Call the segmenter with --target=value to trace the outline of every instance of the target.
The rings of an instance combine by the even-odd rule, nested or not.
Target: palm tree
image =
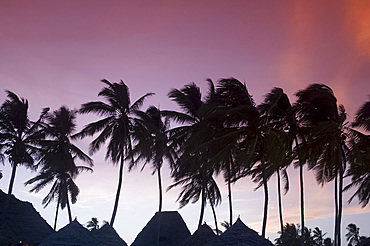
[[[280,173],[281,171],[284,183],[284,195],[289,191],[289,182],[286,168],[290,165],[293,160],[291,134],[287,134],[292,132],[291,108],[292,108],[288,97],[281,88],[273,88],[265,97],[264,101],[258,107],[259,112],[260,110],[262,120],[261,121],[264,127],[268,129],[266,151],[270,164],[268,166],[267,174],[268,180],[275,172],[277,176],[278,192],[279,216],[280,220],[281,232],[284,233],[283,226],[284,226],[282,213],[281,182]],[[257,177],[256,181],[258,182],[262,180],[261,176]],[[258,186],[262,186],[261,182]]]
[[[302,159],[307,160],[310,169],[314,169],[317,181],[322,185],[330,181],[335,180],[335,238],[334,240],[336,245],[340,245],[341,241],[340,228],[342,213],[342,201],[343,179],[345,169],[346,159],[345,155],[347,147],[345,141],[347,137],[346,128],[346,114],[343,106],[337,107],[337,101],[332,90],[328,86],[321,84],[312,84],[305,89],[297,92],[296,95],[298,98],[294,107],[300,127],[300,134],[304,140],[299,146],[301,152]],[[302,156],[303,152],[306,156]]]
[[[176,182],[168,188],[170,189],[179,185],[183,187],[178,199],[181,207],[185,206],[189,201],[196,202],[201,198],[201,209],[198,227],[202,224],[204,211],[207,199],[210,202],[214,216],[217,228],[216,216],[214,208],[221,200],[220,192],[216,183],[213,178],[214,168],[214,162],[210,162],[210,157],[207,151],[210,148],[201,146],[207,138],[212,138],[212,136],[207,136],[204,140],[198,136],[205,136],[208,128],[206,120],[207,115],[203,108],[206,102],[202,101],[202,96],[199,88],[195,83],[191,83],[180,90],[174,89],[169,92],[169,97],[177,103],[181,107],[184,112],[164,111],[164,114],[182,125],[171,130],[171,140],[172,144],[178,151],[178,158],[173,168],[172,176]],[[210,80],[210,91],[207,100],[214,92],[214,88],[213,84]]]
[[[132,148],[132,131],[134,122],[132,117],[135,112],[138,111],[148,96],[153,95],[153,93],[148,93],[138,99],[138,100],[131,104],[129,89],[126,84],[122,81],[118,83],[112,83],[105,79],[101,81],[106,85],[99,93],[98,96],[100,96],[107,100],[107,102],[98,101],[94,101],[83,104],[80,110],[81,114],[95,113],[104,118],[89,124],[77,135],[80,137],[92,136],[97,133],[101,133],[90,143],[90,154],[94,153],[100,149],[103,144],[107,141],[109,142],[107,147],[106,158],[111,160],[115,165],[119,163],[119,173],[118,184],[113,211],[112,216],[110,221],[110,225],[113,226],[117,211],[123,177],[124,161]]]
[[[167,190],[169,190],[177,186],[181,185],[182,189],[179,195],[177,200],[180,204],[180,208],[185,206],[190,202],[195,203],[201,198],[201,207],[199,220],[198,224],[198,228],[202,225],[203,221],[204,212],[207,201],[209,201],[212,206],[217,206],[221,201],[221,194],[216,182],[213,178],[213,172],[210,168],[210,165],[207,165],[204,161],[200,161],[199,158],[192,156],[194,157],[187,160],[178,161],[178,163],[184,161],[184,163],[180,164],[181,166],[173,175],[175,183],[169,186]],[[188,165],[184,164],[188,162]],[[217,222],[215,222],[215,223],[217,227]]]
[[[91,218],[91,220],[87,222],[86,227],[91,231],[100,229],[99,228],[99,223],[96,217],[92,217],[94,218]]]
[[[298,230],[295,224],[289,224],[287,223],[283,228],[284,232],[280,231],[278,232],[282,235],[279,238],[275,239],[275,245],[282,246],[296,246],[300,245],[300,240]]]
[[[346,236],[346,240],[350,243],[348,244],[354,246],[356,245],[360,242],[360,238],[359,231],[360,228],[358,227],[354,224],[350,223],[346,228],[348,231],[345,236]]]
[[[1,160],[5,155],[12,167],[12,171],[8,191],[8,197],[2,212],[2,217],[4,217],[8,207],[15,179],[16,170],[19,165],[22,165],[28,168],[35,170],[34,161],[34,157],[37,156],[38,150],[36,145],[44,136],[39,130],[40,123],[42,122],[44,116],[49,109],[47,108],[43,109],[39,119],[35,122],[30,121],[28,117],[28,102],[26,99],[20,98],[14,93],[10,91],[6,91],[8,97],[1,106],[0,111],[0,142]]]
[[[158,177],[159,199],[159,212],[162,211],[162,201],[163,199],[161,173],[161,169],[164,158],[173,166],[176,153],[170,144],[169,133],[169,118],[162,120],[162,112],[157,108],[151,105],[145,112],[141,111],[136,112],[137,117],[135,121],[134,129],[133,133],[135,137],[132,155],[136,158],[134,162],[130,163],[129,170],[136,166],[140,161],[144,161],[142,171],[147,163],[152,162],[153,174],[157,173]]]
[[[297,135],[299,126],[296,121],[296,116],[288,97],[284,92],[282,88],[275,87],[265,97],[264,102],[259,105],[258,108],[262,115],[262,121],[266,128],[275,130],[273,132],[268,131],[272,141],[267,146],[267,152],[269,152],[268,156],[272,157],[274,164],[269,166],[272,170],[276,170],[278,185],[279,213],[281,229],[282,233],[284,233],[282,216],[280,184],[280,168],[285,182],[285,194],[289,188],[289,184],[286,169],[288,165],[290,165],[293,160],[292,158],[296,155],[298,160],[300,185],[300,198],[301,224],[303,228],[305,227],[304,212],[304,201],[303,178],[303,164],[302,155],[299,146],[298,136]],[[301,246],[304,246],[304,236],[302,233],[301,238]],[[294,141],[295,147],[295,155],[291,152]],[[280,146],[280,150],[275,149]],[[271,152],[271,148],[276,151]],[[274,173],[270,172],[268,173],[272,174]],[[285,134],[286,131],[288,135]]]
[[[252,98],[247,89],[246,85],[233,78],[220,80],[216,92],[213,102],[213,111],[209,122],[217,122],[216,119],[221,121],[215,128],[218,133],[213,141],[217,143],[217,147],[213,150],[215,154],[213,159],[219,158],[229,158],[220,162],[225,165],[227,171],[230,163],[239,171],[233,173],[232,179],[235,181],[239,178],[249,174],[251,169],[256,162],[260,164],[255,166],[256,170],[260,170],[262,183],[265,196],[262,229],[262,236],[265,237],[265,233],[267,222],[268,201],[269,199],[267,182],[268,180],[266,169],[268,163],[267,151],[266,153],[269,130],[262,124],[262,118],[260,113],[256,107]]]
[[[326,233],[323,234],[322,230],[321,230],[317,227],[315,227],[313,231],[313,236],[312,238],[315,244],[315,246],[323,246],[324,240],[324,235],[325,237]]]
[[[350,165],[348,171],[346,175],[351,177],[351,183],[344,188],[345,191],[357,186],[357,190],[354,193],[349,200],[350,203],[356,195],[357,196],[362,207],[365,207],[368,203],[370,199],[370,167],[368,164],[370,160],[370,136],[360,131],[351,128],[351,137],[349,141],[348,161]],[[370,101],[368,101],[359,109],[356,115],[355,120],[352,124],[353,127],[358,127],[366,132],[370,132]]]
[[[216,90],[212,85],[210,88],[210,94],[203,110],[207,113],[206,122],[207,127],[202,136],[196,137],[204,140],[202,146],[207,147],[207,152],[211,157],[216,173],[223,172],[224,178],[228,188],[229,212],[229,223],[233,224],[232,199],[231,184],[235,183],[238,179],[242,177],[240,170],[249,167],[252,162],[248,161],[247,154],[241,156],[241,149],[247,153],[245,145],[242,149],[239,141],[244,138],[242,137],[245,131],[245,127],[252,118],[258,112],[254,106],[252,98],[249,94],[247,89],[244,84],[233,78],[222,79],[218,82]],[[209,79],[210,86],[213,82]]]
[[[79,192],[79,188],[74,181],[78,174],[84,171],[92,171],[93,164],[92,159],[71,142],[72,136],[76,129],[76,110],[70,110],[64,106],[57,110],[52,113],[46,115],[46,122],[43,130],[47,138],[40,143],[42,148],[38,165],[41,167],[41,172],[36,176],[25,183],[27,185],[35,183],[34,187],[29,191],[34,192],[38,192],[49,184],[53,184],[49,192],[42,202],[46,208],[52,200],[57,199],[57,204],[54,227],[55,231],[59,207],[60,206],[63,210],[67,205],[69,220],[72,223],[72,217],[70,205],[70,199],[72,204],[76,203]],[[80,159],[91,167],[79,166],[76,165],[76,159]]]

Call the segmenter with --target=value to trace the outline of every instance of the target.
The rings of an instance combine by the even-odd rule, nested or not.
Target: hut
[[[100,246],[104,245],[98,240],[94,234],[85,228],[75,219],[75,220],[66,226],[62,228],[57,232],[51,235],[45,239],[41,242],[40,246]]]
[[[207,246],[236,246],[234,245],[243,246],[273,246],[273,244],[268,240],[259,235],[256,231],[253,230],[248,227],[239,219],[226,231],[222,235],[218,237],[214,240],[204,245]]]
[[[127,246],[126,242],[119,236],[112,226],[111,226],[107,223],[97,230],[93,230],[93,232],[98,239],[106,246]]]
[[[356,245],[359,246],[370,246],[370,237],[366,237],[362,236],[361,238],[360,236],[360,242]]]
[[[202,246],[211,241],[216,239],[217,237],[213,231],[207,224],[203,224],[189,237],[180,245],[183,246]]]
[[[186,239],[191,235],[185,223],[180,214],[176,211],[168,211],[164,212],[156,212],[155,214],[147,224],[137,236],[131,246],[178,246]]]
[[[19,200],[13,195],[10,196],[9,204],[6,213],[3,219],[1,215],[7,199],[7,195],[1,189],[0,192],[0,245],[15,245],[21,242],[25,245],[37,245],[43,240],[50,235],[54,233],[54,231],[50,226],[40,215],[35,209],[31,203]]]

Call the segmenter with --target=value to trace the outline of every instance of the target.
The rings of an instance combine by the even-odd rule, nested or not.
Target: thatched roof
[[[359,246],[370,246],[370,237],[365,238],[367,237],[361,237],[361,241],[356,245]]]
[[[207,224],[204,224],[198,228],[194,233],[194,234],[185,240],[181,245],[182,246],[202,246],[211,241],[216,239],[216,237],[217,237],[213,231]]]
[[[181,244],[186,238],[190,236],[190,232],[180,214],[176,211],[172,211],[168,212],[157,212],[138,235],[135,240],[130,246],[177,246]]]
[[[215,239],[215,240],[208,243],[204,246],[236,246],[234,245],[243,246],[273,246],[273,244],[268,240],[258,235],[258,233],[248,227],[239,219],[225,232],[220,236]]]
[[[20,241],[31,244],[36,244],[40,243],[43,239],[55,232],[50,226],[40,215],[35,209],[31,203],[19,200],[13,195],[11,195],[9,204],[7,212],[6,212],[4,221],[1,220],[1,215],[6,202],[7,196],[1,189],[0,192],[0,245],[2,244],[19,243]]]
[[[41,242],[40,246],[100,246],[104,245],[98,240],[94,234],[85,228],[75,219],[73,222],[62,228],[57,232],[51,235]]]
[[[114,228],[107,223],[108,224],[103,225],[99,230],[93,230],[94,235],[106,246],[127,246],[126,242],[121,238],[120,237],[114,229]]]

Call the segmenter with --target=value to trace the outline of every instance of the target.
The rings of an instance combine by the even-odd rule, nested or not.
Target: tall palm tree
[[[35,122],[30,121],[28,117],[28,102],[25,98],[20,98],[14,93],[10,91],[6,91],[7,95],[7,98],[0,108],[0,145],[1,157],[5,156],[8,160],[12,167],[12,171],[8,191],[8,195],[7,200],[2,212],[2,216],[4,217],[8,207],[15,179],[16,170],[19,165],[22,165],[28,168],[35,170],[34,161],[35,156],[37,156],[38,150],[36,145],[44,136],[39,130],[39,128],[44,116],[49,109],[47,108],[43,109],[39,119]]]
[[[240,170],[252,164],[247,160],[246,155],[240,158],[241,148],[240,143],[248,121],[252,118],[253,113],[258,112],[254,106],[252,98],[249,94],[245,85],[233,78],[218,80],[217,88],[211,87],[211,92],[205,105],[202,110],[207,112],[206,122],[207,128],[204,135],[197,138],[204,140],[203,146],[207,146],[209,155],[214,165],[216,173],[222,172],[228,188],[229,212],[229,223],[233,224],[232,199],[231,184],[236,182],[242,176]],[[243,152],[247,148],[243,146]],[[213,85],[212,81],[208,81]]]
[[[245,171],[234,173],[233,178],[235,180],[243,176],[250,174],[251,169],[255,163],[259,164],[258,168],[261,172],[265,200],[264,204],[262,230],[262,236],[265,237],[267,221],[268,202],[269,198],[267,183],[268,179],[266,171],[266,167],[268,160],[266,149],[268,138],[268,132],[262,123],[262,118],[260,113],[255,105],[253,100],[247,89],[246,85],[233,78],[220,80],[217,87],[216,94],[213,101],[214,107],[210,122],[216,122],[217,117],[221,122],[220,127],[215,127],[219,133],[214,140],[218,142],[217,147],[213,150],[218,153],[212,158],[221,157],[226,157],[230,156],[233,158],[229,158],[236,167],[237,170],[243,169]],[[221,162],[222,163],[231,163],[226,161]]]
[[[124,161],[132,148],[132,142],[133,116],[134,112],[138,111],[148,96],[153,95],[153,93],[147,93],[131,104],[130,96],[128,87],[122,80],[118,83],[112,83],[105,79],[101,81],[106,85],[99,93],[98,96],[102,97],[108,102],[94,101],[83,104],[80,110],[81,114],[95,113],[104,118],[87,125],[78,135],[80,137],[92,136],[99,132],[99,135],[94,139],[90,145],[90,154],[94,153],[99,150],[107,140],[108,144],[106,154],[106,159],[110,159],[115,165],[119,163],[119,174],[118,183],[114,206],[112,216],[110,221],[110,225],[113,226],[117,211],[123,177],[124,165]]]
[[[290,165],[293,160],[291,134],[287,134],[292,132],[291,105],[288,96],[284,93],[283,89],[275,87],[266,95],[264,101],[257,107],[261,114],[261,121],[265,128],[268,129],[266,151],[270,163],[267,172],[268,180],[275,172],[277,176],[278,192],[279,216],[282,235],[284,232],[284,225],[282,211],[281,184],[280,171],[282,175],[284,183],[284,193],[286,194],[289,189],[289,182],[286,168]],[[255,180],[257,181],[261,181],[261,176]]]
[[[350,243],[349,244],[354,246],[358,244],[360,242],[360,238],[359,231],[360,228],[355,225],[356,224],[351,223],[349,224],[348,225],[346,229],[348,230],[348,231],[345,236],[346,236],[346,240]]]
[[[292,162],[294,155],[291,151],[294,142],[296,155],[298,160],[300,185],[300,200],[301,222],[302,227],[305,228],[304,211],[304,201],[303,178],[303,161],[300,149],[299,150],[298,129],[298,125],[296,121],[296,116],[288,97],[284,92],[282,88],[275,87],[266,96],[264,101],[258,107],[258,108],[262,115],[262,121],[266,128],[276,129],[270,134],[268,135],[273,137],[270,145],[266,145],[276,151],[275,154],[267,148],[269,154],[267,155],[274,158],[274,164],[270,167],[276,171],[278,184],[278,193],[279,203],[281,205],[280,184],[280,176],[279,169],[282,169],[283,177],[285,181],[288,181],[287,177],[286,168]],[[284,233],[281,207],[279,204],[280,224],[282,233]],[[304,232],[302,229],[301,242],[301,246],[304,246]],[[285,182],[285,193],[289,188],[289,183],[290,182]],[[277,150],[277,146],[280,146],[280,150]],[[284,132],[288,132],[288,136],[287,136]],[[281,131],[276,131],[277,128]]]
[[[169,92],[169,97],[179,105],[184,112],[164,111],[164,114],[182,125],[178,127],[171,129],[171,140],[172,144],[178,151],[178,156],[171,175],[175,179],[175,183],[169,187],[170,189],[181,184],[183,188],[179,196],[180,203],[180,207],[184,206],[191,200],[196,203],[201,196],[201,208],[198,226],[202,225],[206,200],[210,201],[215,220],[216,218],[214,207],[221,201],[220,193],[217,185],[213,178],[214,168],[214,162],[210,162],[210,157],[208,153],[209,148],[201,146],[204,141],[213,136],[207,136],[208,125],[206,120],[208,113],[202,109],[207,101],[214,93],[214,87],[212,81],[209,80],[210,90],[208,95],[205,101],[202,100],[202,95],[198,86],[194,83],[184,86],[181,90],[174,89]]]
[[[145,112],[141,111],[136,112],[137,117],[135,120],[133,135],[134,133],[134,143],[132,155],[133,155],[135,159],[129,166],[129,170],[130,170],[144,160],[143,169],[147,163],[152,162],[153,174],[157,173],[158,177],[159,199],[159,212],[162,211],[162,202],[163,198],[161,174],[161,167],[165,158],[173,167],[175,161],[176,155],[175,149],[170,145],[169,132],[169,128],[170,126],[168,117],[163,120],[162,112],[157,108],[151,105]]]
[[[370,167],[368,164],[370,160],[370,135],[366,134],[366,133],[370,132],[370,101],[363,103],[363,105],[356,114],[355,120],[352,124],[353,127],[357,127],[365,131],[365,133],[359,130],[351,129],[351,137],[349,141],[350,148],[348,154],[348,160],[350,165],[346,176],[351,176],[351,183],[347,185],[344,189],[345,191],[357,186],[357,189],[353,195],[349,200],[350,203],[356,195],[357,196],[360,204],[364,207],[369,203],[370,197]]]
[[[322,185],[334,179],[335,183],[335,244],[340,246],[341,242],[340,228],[342,213],[342,201],[343,179],[345,170],[347,145],[345,141],[347,137],[346,128],[346,114],[343,106],[337,106],[337,101],[331,88],[322,84],[312,84],[305,89],[297,92],[296,95],[298,98],[294,107],[300,127],[300,134],[304,140],[299,146],[301,152],[305,154],[304,159],[309,163],[309,169],[314,169],[317,181]]]
[[[76,110],[70,110],[63,105],[60,109],[46,115],[46,120],[43,130],[47,138],[41,142],[41,151],[39,165],[41,169],[40,173],[26,182],[25,185],[35,184],[30,192],[37,192],[44,188],[49,184],[53,184],[49,192],[42,202],[46,208],[52,200],[57,199],[57,204],[54,227],[55,231],[59,207],[60,206],[63,210],[67,205],[69,220],[72,223],[72,215],[70,205],[70,199],[72,204],[76,203],[79,189],[74,180],[81,171],[92,171],[93,160],[71,142],[71,140],[76,129]],[[79,159],[88,164],[89,167],[76,165],[76,159]]]

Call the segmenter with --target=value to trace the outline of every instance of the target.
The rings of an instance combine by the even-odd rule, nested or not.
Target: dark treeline
[[[358,111],[353,122],[348,122],[344,106],[339,105],[332,89],[323,84],[312,84],[296,93],[296,101],[292,103],[282,88],[273,88],[259,105],[255,103],[245,84],[233,78],[219,80],[216,84],[208,79],[208,92],[203,95],[195,82],[178,89],[171,89],[167,96],[180,107],[181,111],[163,110],[154,106],[142,111],[142,104],[154,93],[147,93],[132,103],[127,85],[122,81],[114,83],[102,79],[104,86],[98,95],[101,100],[84,103],[79,110],[71,110],[64,106],[52,112],[47,108],[42,110],[39,118],[35,121],[28,119],[28,101],[9,91],[0,109],[0,157],[10,163],[12,170],[8,193],[11,195],[17,166],[21,165],[38,171],[37,175],[25,183],[33,186],[30,191],[37,192],[51,184],[51,189],[42,202],[46,206],[56,200],[55,229],[59,208],[67,207],[70,222],[72,218],[70,203],[76,203],[79,189],[74,180],[82,171],[92,171],[93,160],[72,142],[93,135],[89,150],[90,156],[106,145],[106,158],[119,167],[119,180],[110,223],[113,227],[118,207],[125,163],[130,171],[140,165],[142,169],[147,164],[151,165],[154,174],[158,176],[159,206],[161,212],[163,197],[161,171],[163,163],[169,163],[173,183],[167,188],[182,187],[178,199],[181,208],[191,202],[201,201],[201,208],[198,227],[202,223],[206,204],[210,205],[218,232],[215,207],[221,203],[221,194],[215,179],[216,175],[222,175],[228,187],[229,224],[233,224],[232,194],[231,185],[244,177],[250,178],[264,191],[262,233],[265,238],[269,198],[268,185],[271,177],[276,175],[278,189],[281,238],[285,238],[284,233],[293,230],[292,225],[284,224],[282,209],[282,189],[285,193],[290,189],[287,168],[292,165],[299,169],[300,191],[301,228],[305,228],[304,207],[303,169],[305,165],[314,172],[318,183],[324,185],[329,182],[335,182],[334,201],[335,206],[334,245],[341,245],[342,192],[349,190],[354,193],[349,202],[356,196],[363,208],[368,204],[370,196],[370,167],[369,163],[370,143],[370,100],[363,104]],[[76,132],[76,115],[93,113],[99,116],[99,120],[86,125],[80,132]],[[299,239],[302,246],[310,238],[301,230]],[[76,166],[76,159],[82,160],[87,166]],[[349,185],[344,187],[343,178],[350,179]],[[7,204],[1,212],[3,218],[7,209]]]

